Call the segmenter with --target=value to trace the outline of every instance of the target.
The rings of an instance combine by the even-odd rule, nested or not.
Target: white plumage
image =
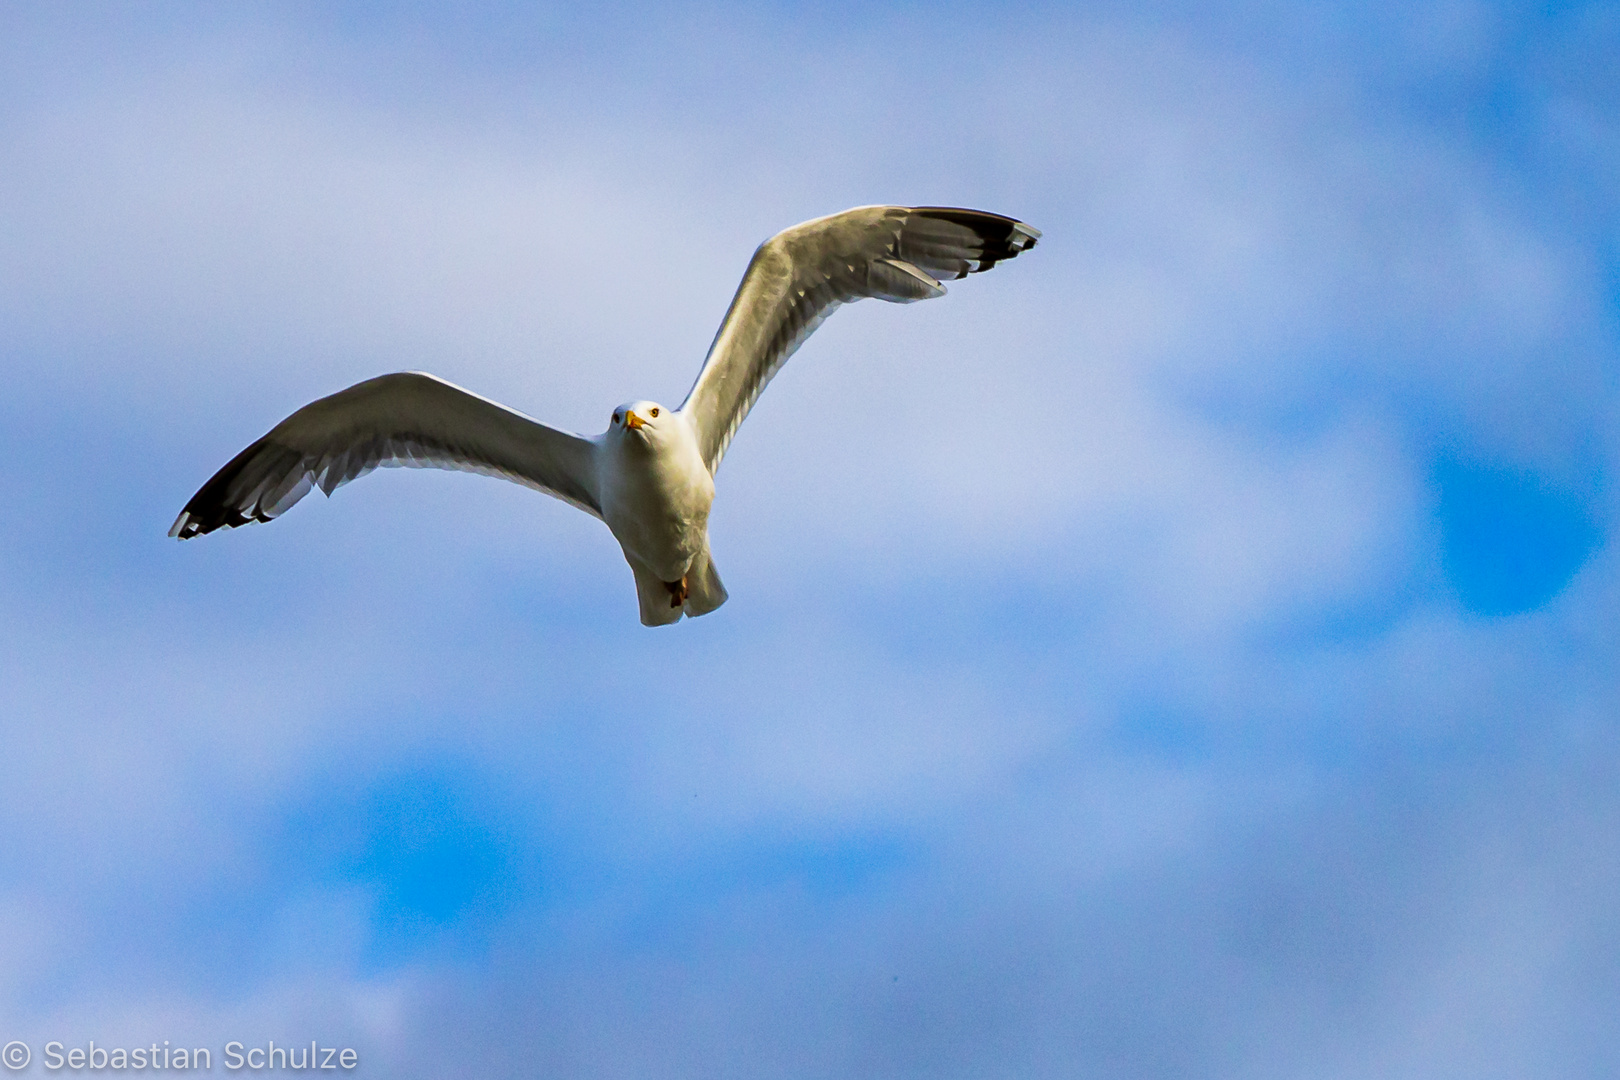
[[[770,377],[839,304],[870,297],[903,303],[943,295],[941,282],[985,270],[1034,246],[1040,232],[1009,217],[959,208],[874,206],[812,220],[780,232],[757,249],[690,394],[676,411],[645,400],[618,407],[603,435],[584,437],[555,429],[428,374],[395,373],[368,380],[301,408],[226,465],[186,504],[169,533],[182,539],[280,515],[316,485],[327,493],[378,466],[417,465],[479,472],[504,477],[566,500],[607,523],[635,574],[642,623],[656,626],[712,611],[727,599],[709,552],[707,521],[714,493],[713,477],[731,439]]]

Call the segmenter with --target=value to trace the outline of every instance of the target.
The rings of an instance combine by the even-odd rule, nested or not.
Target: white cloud
[[[1320,75],[1136,15],[992,28],[947,11],[920,28],[895,17],[780,41],[774,21],[707,27],[721,39],[636,35],[559,77],[535,59],[484,68],[425,46],[251,18],[174,44],[136,35],[104,73],[81,68],[2,112],[0,313],[19,387],[10,403],[0,673],[6,727],[6,1014],[43,1030],[200,1039],[274,1025],[367,1040],[382,1075],[431,1075],[475,1060],[482,1075],[760,1072],[1398,1074],[1462,1065],[1550,1076],[1555,1029],[1595,1062],[1605,1039],[1584,1018],[1608,971],[1572,958],[1613,946],[1597,859],[1615,816],[1602,778],[1571,762],[1611,734],[1614,558],[1601,551],[1545,611],[1491,622],[1456,614],[1438,586],[1426,456],[1447,439],[1562,477],[1606,461],[1610,338],[1586,240],[1548,223],[1523,175],[1357,80],[1354,55]],[[160,533],[192,485],[294,406],[378,370],[423,366],[556,423],[591,431],[622,397],[683,393],[754,243],[797,218],[887,197],[977,204],[1027,217],[1047,233],[1037,250],[924,306],[856,306],[824,327],[763,399],[725,466],[713,529],[733,602],[719,616],[653,636],[634,624],[628,573],[599,525],[521,490],[459,476],[378,474],[268,526],[160,548]],[[373,958],[376,895],[275,860],[286,824],[419,762],[454,762],[499,788],[504,824],[543,882],[455,957]],[[1454,5],[1405,35],[1401,63],[1470,70],[1503,32],[1489,9]],[[812,880],[851,836],[898,852],[836,896]],[[280,65],[307,46],[301,83]]]

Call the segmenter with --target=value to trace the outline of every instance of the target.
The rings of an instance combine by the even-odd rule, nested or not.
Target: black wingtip
[[[1036,246],[1042,234],[1039,230],[1017,219],[989,212],[958,207],[926,206],[914,208],[913,212],[950,222],[973,230],[983,244],[983,256],[970,272],[983,272]]]
[[[262,505],[262,483],[255,483],[278,471],[289,472],[301,457],[294,451],[275,445],[267,435],[242,451],[204,484],[186,504],[169,531],[169,536],[184,540],[225,528],[235,528],[253,521],[265,522],[271,520],[275,513],[267,513]],[[244,480],[244,473],[252,474]]]
[[[232,508],[222,507],[211,513],[195,498],[179,515],[169,531],[169,536],[183,541],[224,528],[233,528],[255,521],[270,520],[259,516],[244,516]]]

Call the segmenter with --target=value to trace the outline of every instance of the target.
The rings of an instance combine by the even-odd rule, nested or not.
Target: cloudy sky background
[[[304,1042],[356,1046],[366,1075],[618,1077],[1608,1077],[1620,1055],[1619,559],[1614,550],[1620,350],[1620,13],[1613,5],[1456,3],[704,6],[686,10],[375,5],[7,6],[0,23],[0,825],[0,1039],[103,1045]],[[1041,227],[1041,247],[926,304],[846,307],[814,336],[763,396],[722,468],[711,534],[732,601],[716,615],[656,632],[638,626],[631,575],[601,523],[519,487],[467,475],[387,469],[263,526],[176,544],[164,532],[192,491],[241,448],[304,402],[385,370],[425,369],[560,426],[595,433],[623,399],[682,399],[754,245],[785,225],[852,205],[888,201],[982,206]]]

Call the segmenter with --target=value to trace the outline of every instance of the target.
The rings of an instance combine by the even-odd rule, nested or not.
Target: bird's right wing
[[[704,366],[681,411],[690,415],[699,438],[701,453],[711,473],[716,470],[728,444],[765,385],[787,359],[840,304],[868,297],[903,303],[944,295],[940,282],[983,271],[1036,245],[1040,231],[1012,218],[976,210],[945,207],[870,206],[806,222],[779,233],[757,249],[713,343]]]
[[[316,484],[329,496],[337,487],[380,466],[423,466],[477,472],[511,479],[564,500],[600,518],[601,512],[595,469],[595,444],[589,439],[550,428],[501,405],[423,373],[395,373],[368,380],[299,409],[226,465],[189,500],[169,532],[182,540],[220,528],[271,520],[292,506]]]

